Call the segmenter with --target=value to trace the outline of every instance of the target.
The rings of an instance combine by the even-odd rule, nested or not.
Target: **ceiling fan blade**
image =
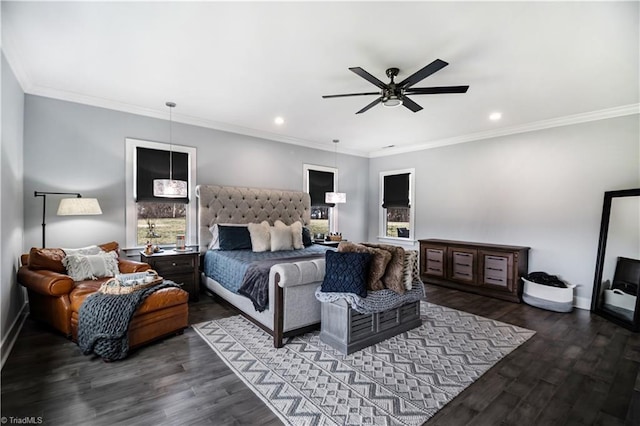
[[[369,104],[357,112],[355,113],[358,114],[363,113],[377,105],[377,104],[381,102],[382,98],[383,97],[380,97]]]
[[[411,88],[406,90],[405,93],[413,95],[420,94],[435,94],[458,93],[466,93],[469,87],[470,86],[447,86],[445,87],[439,87],[417,88]]]
[[[360,76],[378,87],[382,89],[387,88],[387,85],[360,67],[352,67],[348,69]]]
[[[407,88],[417,83],[432,74],[438,71],[448,65],[448,63],[437,58],[436,60],[421,69],[408,77],[401,82],[397,84],[398,87],[403,88]]]
[[[407,97],[403,97],[403,106],[404,106],[414,112],[414,113],[419,111],[423,109],[422,107]]]
[[[347,94],[327,95],[323,95],[322,98],[336,98],[340,97],[359,96],[360,96],[380,95],[380,92],[369,92],[365,93],[359,93]]]

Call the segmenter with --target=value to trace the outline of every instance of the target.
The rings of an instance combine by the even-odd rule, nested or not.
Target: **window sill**
[[[400,237],[378,236],[377,238],[379,242],[393,244],[399,244],[411,246],[415,246],[418,242],[418,241],[413,239]]]

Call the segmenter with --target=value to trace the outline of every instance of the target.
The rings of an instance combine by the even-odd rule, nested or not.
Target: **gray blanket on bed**
[[[276,264],[289,263],[317,258],[322,258],[326,255],[322,252],[321,254],[305,256],[265,260],[252,262],[249,266],[243,278],[242,283],[237,293],[249,298],[252,302],[256,311],[261,312],[267,309],[269,302],[269,273],[272,266]]]

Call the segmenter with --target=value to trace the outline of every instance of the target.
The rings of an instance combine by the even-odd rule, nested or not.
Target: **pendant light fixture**
[[[169,162],[169,179],[155,179],[153,182],[153,194],[155,197],[170,198],[184,198],[188,196],[188,182],[181,180],[174,180],[172,173],[173,169],[172,156],[172,109],[177,105],[173,102],[166,102],[166,106],[169,107],[170,119],[170,139]]]
[[[339,192],[326,192],[325,195],[325,202],[328,203],[338,204],[341,203],[346,203],[346,193]],[[335,145],[335,152],[334,165],[337,171],[337,144],[339,143],[339,139],[334,139],[333,142]],[[337,189],[338,188],[334,188],[334,191]]]

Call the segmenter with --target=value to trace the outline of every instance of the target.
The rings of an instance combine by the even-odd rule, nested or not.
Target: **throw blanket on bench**
[[[421,300],[424,296],[424,287],[421,281],[414,281],[412,289],[407,291],[402,295],[388,289],[373,291],[369,291],[366,298],[362,298],[357,295],[352,293],[330,292],[322,292],[320,287],[316,288],[315,296],[321,302],[332,302],[343,298],[356,311],[363,314],[369,314],[386,311],[416,301]]]
[[[238,290],[238,293],[250,299],[253,303],[255,310],[262,313],[268,307],[269,299],[269,275],[270,269],[274,264],[290,263],[324,257],[324,252],[320,254],[296,257],[291,257],[258,261],[252,262],[249,266],[243,278],[242,284]]]
[[[171,287],[180,287],[171,281],[164,281],[163,283],[127,294],[116,295],[97,292],[87,297],[80,308],[78,323],[78,344],[84,355],[88,355],[92,352],[101,357],[106,361],[113,361],[122,359],[126,357],[129,349],[128,338],[128,331],[131,320],[135,312],[148,296],[161,289]]]

